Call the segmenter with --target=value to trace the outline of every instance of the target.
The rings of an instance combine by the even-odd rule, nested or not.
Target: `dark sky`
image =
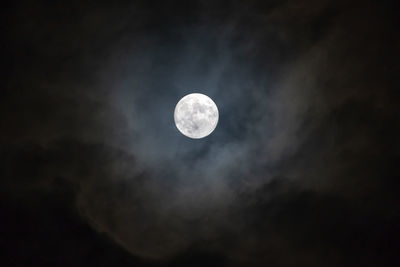
[[[273,0],[225,1],[103,1],[20,1],[2,7],[0,15],[2,21],[0,118],[0,266],[269,266],[273,267],[400,266],[400,232],[399,161],[400,157],[399,72],[398,4],[394,1]],[[219,108],[220,118],[216,130],[205,139],[193,140],[180,134],[173,122],[173,109],[181,97],[194,91],[211,96]]]

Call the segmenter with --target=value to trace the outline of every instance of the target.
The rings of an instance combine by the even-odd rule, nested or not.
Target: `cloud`
[[[396,229],[395,194],[390,188],[394,185],[396,137],[399,133],[389,67],[393,64],[389,52],[395,48],[380,39],[390,33],[375,15],[374,7],[323,1],[307,1],[307,7],[291,1],[262,5],[255,1],[253,6],[234,2],[217,12],[213,4],[201,2],[188,13],[177,8],[175,16],[163,11],[157,13],[149,4],[139,3],[111,9],[100,5],[93,10],[85,9],[79,15],[76,24],[69,25],[62,18],[55,21],[66,33],[50,34],[55,30],[42,15],[50,10],[38,7],[34,28],[43,27],[37,41],[29,41],[28,46],[37,54],[25,60],[33,64],[42,58],[36,69],[24,69],[28,78],[19,81],[18,72],[10,77],[7,101],[2,101],[7,120],[2,131],[4,188],[10,198],[30,199],[34,195],[54,190],[61,181],[71,187],[69,199],[82,217],[97,231],[105,234],[130,253],[147,259],[176,264],[202,258],[223,264],[289,266],[381,265],[382,258],[393,259],[395,251],[376,245],[388,239],[391,243]],[[180,97],[194,91],[209,95],[217,103],[220,113],[219,125],[213,134],[204,139],[193,141],[182,136],[173,125],[173,110]],[[383,250],[381,254],[355,260],[377,250]],[[15,31],[27,32],[26,24],[20,23]],[[375,66],[388,66],[384,72]],[[19,87],[23,94],[10,90]]]

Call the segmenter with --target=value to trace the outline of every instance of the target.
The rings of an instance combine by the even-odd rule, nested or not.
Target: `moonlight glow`
[[[211,98],[203,94],[194,93],[185,96],[177,103],[174,114],[174,118],[176,126],[181,133],[188,137],[195,139],[203,138],[207,136],[213,132],[217,125],[219,117],[218,109],[216,105]]]

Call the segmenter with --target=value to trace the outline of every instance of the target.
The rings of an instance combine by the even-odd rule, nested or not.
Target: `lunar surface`
[[[197,139],[203,138],[207,136],[213,132],[216,127],[218,122],[219,116],[218,108],[211,98],[203,94],[197,93],[193,93],[183,97],[177,104],[175,108],[174,117],[175,122],[176,126],[181,133],[186,136],[190,138]]]

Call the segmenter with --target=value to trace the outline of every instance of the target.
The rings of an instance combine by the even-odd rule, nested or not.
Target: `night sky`
[[[397,1],[292,0],[206,1],[72,1],[62,2],[52,1],[17,1],[1,6],[1,18],[0,169],[0,266],[20,266],[252,266],[291,267],[374,266],[383,267],[400,266],[400,203],[399,188],[400,134],[399,23]],[[175,106],[181,97],[194,92],[206,94],[217,104],[220,116],[217,128],[206,138],[194,140],[182,135],[175,126],[173,116]]]

